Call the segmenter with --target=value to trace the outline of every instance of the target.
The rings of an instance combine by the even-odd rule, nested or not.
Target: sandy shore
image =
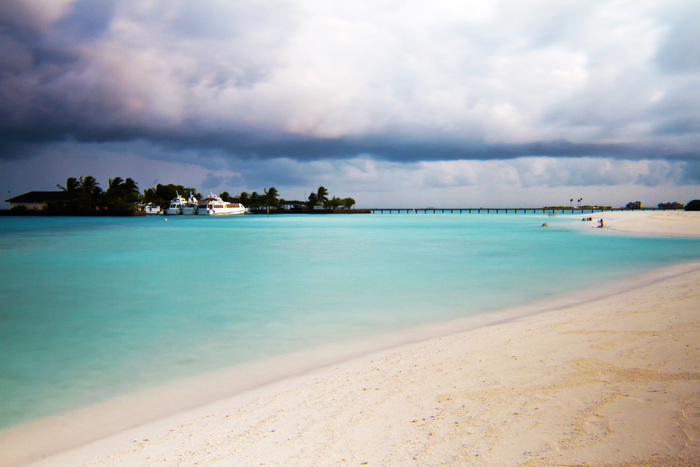
[[[431,329],[419,330],[412,343],[376,349],[368,354],[290,376],[276,382],[190,410],[182,411],[93,441],[78,448],[37,461],[36,466],[117,465],[246,465],[291,466],[326,465],[414,465],[539,466],[584,465],[645,466],[700,465],[700,262],[675,266],[592,291],[558,298],[484,317],[472,318]],[[24,465],[46,453],[20,433],[0,435],[0,465]],[[607,227],[661,233],[638,213],[633,213],[637,220],[604,216]],[[676,223],[698,225],[694,218]],[[59,423],[52,428],[57,437],[62,428]],[[33,435],[45,441],[49,432]],[[94,422],[100,412],[89,412]]]
[[[602,218],[604,222],[604,229],[630,233],[663,235],[668,236],[677,236],[696,237],[700,236],[700,212],[672,211],[619,211],[591,214],[577,217],[593,217],[595,227]],[[584,225],[591,226],[590,222]]]

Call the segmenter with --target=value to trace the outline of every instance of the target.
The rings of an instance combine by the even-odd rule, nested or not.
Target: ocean
[[[239,216],[212,218],[161,216],[128,218],[0,217],[0,429],[193,376],[288,353],[476,315],[598,285],[655,268],[700,259],[700,239],[623,235],[581,227],[580,217],[527,214],[436,214],[299,215]]]

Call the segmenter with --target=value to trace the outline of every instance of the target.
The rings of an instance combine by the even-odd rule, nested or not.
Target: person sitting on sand
[[[602,218],[599,221],[599,226],[597,227],[602,228],[604,227],[604,222]]]

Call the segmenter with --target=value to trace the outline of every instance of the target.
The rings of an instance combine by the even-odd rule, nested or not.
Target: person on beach
[[[602,228],[604,227],[604,222],[602,218],[599,221],[599,226],[597,227]]]

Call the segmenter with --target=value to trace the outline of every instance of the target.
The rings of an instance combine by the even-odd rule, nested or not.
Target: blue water
[[[252,216],[217,218],[175,217],[122,218],[0,218],[0,428],[9,426],[162,383],[290,351],[481,313],[592,285],[665,265],[700,259],[700,240],[621,236],[571,228],[572,220],[535,215],[473,214],[370,214],[366,215]]]

